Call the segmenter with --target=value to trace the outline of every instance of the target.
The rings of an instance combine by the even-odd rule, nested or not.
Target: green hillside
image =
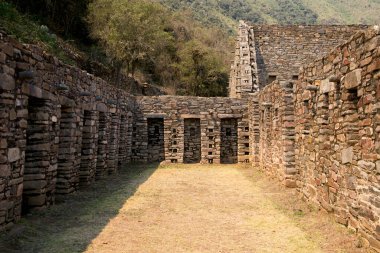
[[[231,56],[238,20],[245,20],[252,23],[283,24],[380,24],[380,0],[226,0],[39,0],[31,1],[9,0],[0,0],[0,30],[4,30],[22,42],[37,44],[66,63],[75,65],[107,80],[118,87],[128,89],[122,77],[130,76],[143,83],[155,84],[163,87],[171,94],[206,96],[223,96],[227,94],[228,80]]]
[[[156,0],[172,9],[177,10],[188,8],[194,12],[195,18],[206,24],[215,24],[233,31],[236,27],[236,21],[242,19],[256,23],[281,24],[373,24],[380,23],[380,1],[378,0],[313,0]]]

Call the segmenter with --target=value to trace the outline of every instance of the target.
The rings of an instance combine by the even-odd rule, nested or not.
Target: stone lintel
[[[201,115],[197,114],[181,114],[181,118],[186,119],[200,119],[201,117]]]
[[[222,119],[229,118],[242,118],[242,114],[218,114],[218,118]]]
[[[56,100],[56,96],[51,93],[40,88],[34,85],[26,83],[25,82],[22,86],[22,92],[27,95],[30,96],[42,99],[54,101]]]
[[[143,115],[146,116],[144,117],[148,119],[149,118],[160,118],[164,119],[167,115],[163,113],[151,113]]]

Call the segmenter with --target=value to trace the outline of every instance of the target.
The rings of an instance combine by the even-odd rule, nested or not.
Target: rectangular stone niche
[[[53,146],[55,138],[55,134],[54,130],[56,126],[57,122],[56,118],[52,120],[52,105],[50,101],[30,97],[28,103],[28,124],[26,133],[27,139],[25,158],[24,183],[23,196],[23,212],[25,213],[31,210],[31,209],[40,208],[54,203],[54,197],[56,182],[57,170],[56,157],[52,157],[54,156]]]
[[[162,118],[148,118],[147,120],[148,134],[148,162],[160,162],[165,160],[164,136],[164,119]]]
[[[59,141],[58,160],[57,182],[56,189],[56,194],[68,194],[73,192],[77,190],[79,186],[79,173],[80,161],[79,134],[76,130],[80,129],[79,123],[80,123],[75,112],[75,108],[62,106],[61,110],[60,129]]]
[[[225,119],[221,119],[221,134],[220,155],[221,163],[226,164],[230,164],[237,163],[238,161],[238,120],[235,118],[227,118]]]
[[[184,163],[199,163],[201,160],[201,136],[200,119],[184,119]]]

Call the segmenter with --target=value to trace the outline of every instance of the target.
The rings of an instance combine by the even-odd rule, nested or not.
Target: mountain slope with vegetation
[[[196,19],[206,24],[216,24],[233,32],[235,28],[237,20],[241,19],[249,21],[253,23],[285,24],[376,24],[380,23],[380,0],[358,0],[354,1],[350,0],[276,0],[202,0],[156,0],[174,10],[188,9],[192,10],[195,14]]]
[[[165,88],[170,94],[204,96],[223,96],[227,94],[229,67],[238,20],[246,20],[252,23],[287,24],[323,24],[380,23],[380,0],[374,0],[249,0],[37,0],[33,1],[11,0],[0,0],[0,27],[23,42],[38,44],[50,53],[57,56],[66,63],[75,65],[107,80],[118,87],[127,89],[125,80],[132,76],[140,81],[158,85]]]

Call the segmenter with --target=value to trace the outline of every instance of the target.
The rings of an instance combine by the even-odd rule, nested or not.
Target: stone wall
[[[371,29],[365,32],[359,32],[347,42],[334,49],[330,54],[302,68],[300,72],[300,78],[295,87],[296,141],[296,167],[299,172],[297,184],[305,198],[318,204],[328,211],[335,214],[337,221],[360,232],[376,247],[380,249],[380,117],[380,39],[379,30]]]
[[[347,41],[338,46],[327,55],[301,68],[299,74],[299,80],[274,81],[259,92],[250,95],[248,111],[249,117],[252,161],[254,166],[281,180],[287,187],[297,187],[304,198],[333,213],[337,221],[362,234],[374,248],[380,249],[380,144],[379,140],[380,132],[380,37],[378,28],[359,32]]]
[[[249,135],[247,111],[247,101],[241,99],[221,98],[181,97],[175,96],[161,96],[157,97],[136,97],[138,107],[135,112],[136,114],[136,125],[132,159],[136,161],[149,161],[149,148],[147,126],[150,119],[164,119],[164,161],[170,163],[184,163],[184,157],[188,157],[188,149],[185,150],[185,138],[190,133],[185,131],[185,129],[191,131],[190,127],[185,127],[185,123],[188,119],[199,120],[200,124],[201,140],[201,156],[200,161],[203,163],[221,163],[221,121],[224,119],[237,119],[237,128],[232,130],[237,132],[238,140],[237,138],[236,162],[249,162],[250,157],[249,150]],[[186,148],[190,148],[187,143]]]
[[[240,98],[245,97],[251,92],[259,90],[259,84],[257,66],[256,61],[256,57],[255,40],[253,30],[250,26],[243,21],[239,22],[238,34],[235,45],[234,58],[232,62],[229,83],[229,97],[234,98]]]
[[[82,186],[90,184],[95,177],[100,178],[116,171],[119,163],[127,162],[130,155],[132,130],[131,125],[133,118],[128,118],[129,124],[124,128],[123,139],[126,143],[119,143],[121,115],[129,116],[135,106],[134,99],[125,92],[109,85],[104,81],[76,68],[65,65],[35,46],[21,44],[0,31],[0,193],[0,230],[20,219],[22,211],[26,212],[31,209],[39,209],[53,204],[57,195],[72,193]]]
[[[293,83],[288,81],[276,81],[267,86],[260,92],[254,95],[251,99],[257,103],[251,103],[249,109],[256,122],[256,126],[251,126],[256,130],[250,134],[257,135],[250,138],[255,139],[254,146],[258,149],[251,152],[256,153],[257,166],[270,175],[279,179],[288,187],[295,187],[295,173],[296,175],[294,152],[295,131],[294,118]]]
[[[236,86],[229,98],[211,98],[168,96],[134,97],[81,70],[63,64],[37,47],[21,45],[0,31],[0,229],[7,228],[20,218],[23,211],[43,208],[54,203],[56,196],[71,193],[117,171],[120,166],[129,162],[202,163],[251,163],[284,182],[287,187],[297,187],[305,199],[312,201],[335,215],[338,221],[363,234],[374,247],[380,249],[380,149],[380,113],[380,38],[378,29],[358,33],[347,42],[341,43],[348,35],[361,27],[322,26],[312,27],[247,26],[241,23],[240,32],[231,79]],[[300,73],[294,72],[299,65],[335,46],[328,55],[302,67]],[[267,87],[263,67],[269,73],[276,68],[278,78]],[[237,80],[243,77],[249,80],[247,85],[238,85]]]
[[[296,80],[298,77],[298,71],[301,66],[313,60],[326,54],[335,47],[341,44],[350,38],[356,32],[368,27],[359,25],[341,26],[336,25],[300,26],[258,25],[248,25],[241,20],[234,53],[234,59],[231,66],[231,71],[229,89],[230,97],[242,98],[249,93],[258,91],[275,80]]]

